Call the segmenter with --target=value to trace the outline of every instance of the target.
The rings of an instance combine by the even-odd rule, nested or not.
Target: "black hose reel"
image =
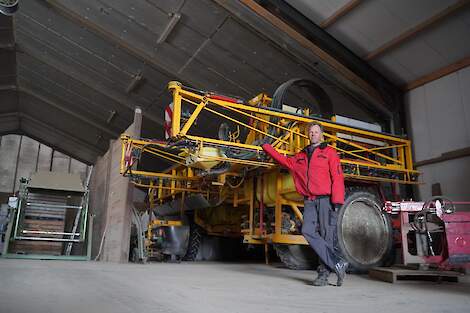
[[[288,93],[293,88],[301,89],[307,92],[316,102],[307,104],[312,111],[319,109],[322,117],[330,118],[333,113],[333,106],[330,98],[323,88],[321,87],[315,82],[309,79],[303,78],[295,78],[281,84],[276,90],[273,96],[271,104],[271,108],[278,110],[282,110],[284,104],[286,104]],[[269,134],[278,137],[283,135],[281,134],[276,134],[277,130],[275,126],[271,126],[267,129]],[[280,119],[276,117],[271,117],[269,122],[276,124]],[[265,140],[268,144],[273,142],[273,138],[266,136]]]
[[[309,108],[313,111],[319,108],[322,117],[330,118],[333,113],[333,106],[330,98],[322,87],[312,80],[305,78],[294,78],[283,83],[276,89],[271,102],[270,108],[278,111],[282,111],[283,107],[292,88],[296,88],[304,90],[317,102],[308,104]],[[256,158],[258,153],[251,151],[244,151],[234,148],[227,148],[224,152],[226,156],[231,158],[248,159]],[[219,139],[224,140],[228,140],[229,126],[226,124],[222,124],[219,129]],[[276,137],[282,136],[282,133],[278,135],[278,129],[274,126],[268,126],[268,132],[269,134]],[[255,145],[261,145],[267,143],[272,143],[274,139],[266,135],[261,141],[254,142]],[[270,122],[276,125],[279,121],[279,117],[271,117]]]

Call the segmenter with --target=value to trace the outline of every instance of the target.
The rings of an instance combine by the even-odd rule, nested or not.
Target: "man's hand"
[[[343,204],[333,204],[334,211],[337,212],[341,209],[342,205]]]

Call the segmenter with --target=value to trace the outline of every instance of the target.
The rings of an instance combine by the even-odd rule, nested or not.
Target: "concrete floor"
[[[151,263],[143,265],[135,264],[119,264],[95,262],[78,262],[11,260],[0,259],[0,313],[46,313],[65,312],[69,313],[174,312],[182,313],[263,312],[275,313],[312,312],[378,312],[382,313],[389,312],[427,312],[470,312],[470,277],[466,276],[458,283],[444,283],[403,281],[393,284],[371,280],[366,276],[348,275],[343,287],[328,286],[319,288],[311,286],[312,271],[296,271],[260,264],[194,263],[170,264]]]

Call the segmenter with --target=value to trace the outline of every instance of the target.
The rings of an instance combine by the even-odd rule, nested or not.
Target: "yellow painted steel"
[[[374,183],[385,182],[407,184],[417,184],[418,172],[413,169],[411,142],[405,138],[356,128],[336,123],[334,118],[328,121],[308,116],[308,110],[303,111],[303,115],[270,109],[271,98],[262,93],[247,102],[219,97],[213,97],[212,93],[198,92],[184,86],[178,82],[170,82],[167,87],[173,96],[172,137],[168,143],[137,139],[124,135],[120,138],[122,142],[121,174],[131,176],[135,181],[136,186],[149,189],[149,198],[153,205],[193,193],[199,193],[216,203],[222,203],[226,211],[229,205],[236,210],[244,210],[248,213],[247,224],[239,232],[247,243],[259,244],[274,243],[307,244],[301,234],[283,233],[282,218],[287,214],[302,221],[303,198],[296,192],[291,175],[280,171],[278,165],[266,159],[260,144],[264,138],[271,138],[273,147],[286,156],[292,156],[309,144],[306,127],[309,122],[316,122],[324,127],[327,144],[338,151],[346,180]],[[194,135],[191,129],[204,111],[234,124],[237,130],[230,133],[227,140]],[[144,154],[172,161],[176,165],[162,172],[145,171],[138,168],[133,161],[129,162],[129,157],[138,159]],[[224,235],[224,225],[209,225],[207,219],[198,214],[197,219],[211,234]],[[234,149],[238,151],[252,152],[253,158],[241,158],[229,157],[224,153],[225,149]],[[273,226],[260,218],[261,200],[265,210],[274,216]],[[211,170],[225,164],[230,164],[230,170],[221,174],[211,175]],[[240,137],[240,128],[249,130],[244,139]],[[193,109],[189,116],[182,116],[183,109]],[[360,137],[379,144],[364,143]],[[345,135],[354,139],[344,139]]]
[[[172,124],[172,136],[174,136],[180,132],[181,109],[181,97],[174,97],[173,99],[173,103]],[[179,83],[175,82],[170,82],[168,86],[168,88],[172,88],[169,86],[176,86],[173,88],[180,88],[181,86]]]
[[[295,187],[292,176],[288,173],[280,174],[276,171],[272,171],[264,174],[264,180],[268,182],[275,182],[279,175],[280,183],[280,191],[278,192],[277,184],[269,183],[265,184],[264,188],[261,190],[261,183],[259,180],[257,183],[256,193],[257,199],[261,199],[261,192],[263,192],[263,202],[268,206],[274,206],[277,200],[280,196],[284,199],[288,201],[298,201],[302,202],[303,200],[302,196],[296,192]]]
[[[153,227],[156,226],[160,227],[165,226],[182,226],[182,222],[180,221],[175,221],[171,220],[167,221],[168,220],[153,219],[149,224],[149,226]]]
[[[200,147],[199,151],[196,151],[196,153],[190,153],[187,158],[186,165],[192,168],[202,169],[207,170],[212,168],[220,163],[224,158],[221,154],[220,149],[213,147]]]
[[[203,98],[203,100],[198,104],[196,104],[196,109],[191,116],[186,122],[180,132],[181,135],[185,135],[190,128],[192,126],[196,119],[199,114],[205,106],[207,103],[207,99]]]

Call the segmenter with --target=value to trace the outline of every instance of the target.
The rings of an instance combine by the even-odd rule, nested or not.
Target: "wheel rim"
[[[341,232],[343,244],[347,254],[354,259],[357,263],[366,265],[379,263],[387,252],[390,238],[390,234],[386,218],[381,211],[380,207],[376,202],[366,198],[359,198],[352,201],[348,206],[344,212],[341,223]]]
[[[17,11],[18,7],[18,0],[0,0],[0,13],[4,14],[5,15],[10,16]]]

